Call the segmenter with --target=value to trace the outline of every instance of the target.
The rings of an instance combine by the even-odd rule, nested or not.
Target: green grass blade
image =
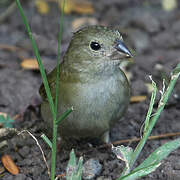
[[[81,157],[80,156],[77,168],[77,173],[76,174],[77,180],[81,180],[82,179],[83,165],[83,158]]]
[[[162,160],[168,156],[171,152],[180,147],[180,138],[177,139],[166,143],[160,147],[155,150],[149,157],[145,159],[143,163],[142,163],[136,168],[131,172],[125,176],[122,177],[117,180],[133,180],[144,176],[154,171],[160,165]]]
[[[76,166],[76,156],[74,150],[73,148],[70,154],[70,159],[68,163],[68,165],[72,166]]]
[[[53,134],[52,147],[52,151],[51,168],[51,180],[54,180],[55,176],[56,159],[57,137],[57,119],[58,107],[58,103],[59,87],[60,71],[60,51],[62,35],[63,22],[64,12],[65,0],[64,0],[63,9],[62,11],[61,9],[61,16],[60,21],[61,19],[60,26],[58,40],[58,49],[57,64],[57,68],[56,81],[56,85],[55,102],[55,113],[56,117],[54,118],[53,119]]]
[[[165,106],[172,91],[173,90],[177,80],[180,74],[180,62],[173,71],[169,85],[166,90],[164,94],[163,94],[158,106],[158,108],[155,114],[152,118],[147,130],[146,131],[143,136],[143,137],[136,148],[133,154],[132,155],[132,160],[130,165],[131,167],[131,169],[140,153],[145,144],[145,143],[150,135],[150,134],[158,119]]]
[[[156,83],[153,81],[151,76],[150,75],[151,82],[152,80],[153,91],[151,97],[149,108],[146,116],[145,122],[144,133],[147,131],[149,124],[149,123],[153,109],[154,104],[156,96],[157,88]]]
[[[157,164],[169,155],[171,152],[180,147],[180,138],[177,139],[169,142],[168,142],[163,145],[155,150],[152,154],[150,154],[148,158],[145,159],[143,163],[142,163],[136,168],[134,170],[142,169],[143,168],[151,165],[152,164],[157,163]]]
[[[52,150],[52,144],[48,137],[44,134],[42,134],[41,137],[49,146]]]
[[[73,107],[71,107],[71,108],[64,112],[57,120],[56,122],[58,126],[62,120],[63,120],[73,111]]]
[[[66,179],[69,180],[74,180],[72,179],[76,171],[76,167],[77,169],[76,164],[76,156],[74,152],[74,150],[73,148],[70,154],[70,157],[67,168],[66,169]]]
[[[117,180],[132,180],[139,179],[139,178],[147,175],[151,173],[157,169],[161,164],[160,163],[156,164],[156,163],[149,166],[136,170],[134,170],[130,173],[125,176],[122,177]]]
[[[112,151],[116,154],[117,158],[122,160],[123,161],[124,161],[128,172],[129,170],[129,166],[131,159],[131,155],[132,157],[133,150],[132,148],[128,146],[126,147],[122,145],[121,146],[117,146],[117,147],[112,146]]]
[[[83,161],[83,158],[81,157],[79,158],[78,165],[77,163],[76,156],[73,149],[72,150],[70,154],[70,159],[68,163],[68,165],[66,171],[66,179],[69,180],[81,180],[82,178]]]
[[[180,62],[173,71],[171,77],[171,79],[167,88],[163,94],[159,102],[157,110],[155,114],[152,118],[150,122],[146,131],[145,131],[141,140],[135,149],[132,155],[131,161],[130,164],[130,169],[128,172],[126,167],[125,167],[121,175],[121,177],[129,173],[133,166],[135,162],[143,148],[155,125],[159,117],[165,106],[172,91],[173,90],[177,80],[180,74]]]

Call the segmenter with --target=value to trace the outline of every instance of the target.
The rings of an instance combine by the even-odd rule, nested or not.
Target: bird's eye
[[[90,46],[92,50],[99,51],[97,50],[101,49],[101,47],[99,43],[93,41],[93,42],[90,43]]]

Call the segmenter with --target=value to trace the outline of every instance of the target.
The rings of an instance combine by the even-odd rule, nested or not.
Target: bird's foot
[[[101,140],[105,143],[106,143],[106,144],[110,142],[109,131],[107,131],[101,136]]]

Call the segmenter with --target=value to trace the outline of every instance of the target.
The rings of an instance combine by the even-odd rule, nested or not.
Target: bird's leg
[[[105,131],[107,132],[103,133],[102,137],[101,135],[101,140],[105,143],[109,143],[110,142],[109,131]]]

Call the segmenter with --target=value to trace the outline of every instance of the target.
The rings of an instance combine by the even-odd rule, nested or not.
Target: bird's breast
[[[93,82],[94,83],[71,83],[63,84],[61,91],[60,101],[63,102],[59,105],[64,108],[59,108],[64,111],[69,107],[73,106],[74,110],[60,126],[63,128],[61,130],[62,134],[66,134],[69,131],[71,135],[74,134],[74,136],[98,136],[109,129],[110,125],[117,121],[120,118],[127,107],[129,100],[129,86],[127,80],[125,76],[121,74],[116,74],[113,76],[111,76],[105,80]]]

